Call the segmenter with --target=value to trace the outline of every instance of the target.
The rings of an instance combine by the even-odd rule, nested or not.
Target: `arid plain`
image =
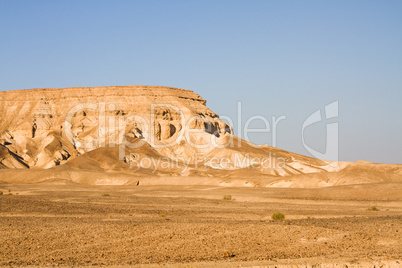
[[[399,267],[401,262],[401,246],[402,198],[401,183],[372,184],[328,187],[319,189],[254,188],[194,186],[99,186],[32,184],[1,184],[0,209],[1,222],[0,264],[6,266],[49,265],[76,266],[105,265],[134,265],[155,266],[164,265],[194,267],[231,267],[236,266],[249,267],[259,265],[293,267],[319,264],[323,267],[337,264],[343,267],[372,267],[376,264],[390,265],[385,267]],[[283,212],[287,218],[283,221],[273,221],[270,215],[277,211]],[[224,196],[231,196],[231,200],[224,200]],[[374,205],[379,211],[371,210]]]

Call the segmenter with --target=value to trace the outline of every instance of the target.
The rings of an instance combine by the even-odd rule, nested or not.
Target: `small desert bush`
[[[272,214],[271,217],[273,220],[283,220],[285,219],[285,215],[283,213],[279,212],[276,212]]]
[[[166,215],[164,214],[159,214],[159,217],[166,217]]]
[[[105,194],[102,194],[102,196],[109,196],[111,195],[107,193],[103,193]]]
[[[223,200],[232,200],[232,196],[230,195],[224,195]]]
[[[369,210],[374,211],[379,211],[379,209],[375,206],[373,206],[369,208]]]
[[[3,195],[3,193],[4,192],[0,191],[0,195]]]

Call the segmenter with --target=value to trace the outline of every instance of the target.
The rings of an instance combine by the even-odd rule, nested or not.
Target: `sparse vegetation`
[[[232,200],[232,196],[230,195],[224,195],[223,200]]]
[[[369,210],[374,211],[379,211],[379,209],[375,206],[373,206],[369,208]]]
[[[103,193],[105,194],[102,194],[102,196],[109,196],[111,195],[107,193]]]
[[[3,195],[3,193],[4,192],[0,191],[0,195]]]
[[[159,214],[159,217],[166,217],[166,215],[164,214]]]
[[[283,213],[279,212],[276,212],[272,214],[271,217],[273,220],[283,220],[285,219],[285,215]]]

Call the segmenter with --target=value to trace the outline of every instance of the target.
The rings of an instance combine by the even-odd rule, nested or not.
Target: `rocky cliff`
[[[144,178],[154,178],[159,183],[189,183],[223,185],[295,187],[316,187],[387,180],[395,181],[402,180],[402,169],[400,165],[389,165],[334,163],[296,154],[268,146],[257,146],[233,135],[233,128],[220,119],[218,115],[206,107],[206,101],[197,94],[189,90],[168,87],[152,86],[117,86],[111,87],[71,88],[58,89],[52,88],[8,91],[0,93],[0,181],[19,182],[34,182],[59,180],[90,184],[126,184],[137,183],[140,177],[145,184]],[[190,179],[171,182],[173,177]],[[348,180],[352,173],[356,180]],[[365,172],[370,168],[377,172]]]
[[[158,143],[177,137],[184,127],[183,122],[188,123],[189,128],[198,129],[217,136],[231,133],[231,128],[218,118],[219,117],[205,106],[206,101],[192,91],[168,87],[148,86],[122,86],[119,87],[69,88],[59,89],[49,88],[0,92],[0,143],[22,159],[30,168],[49,168],[63,163],[73,156],[81,154],[94,149],[119,143],[119,138],[129,139],[134,138],[144,139]]]

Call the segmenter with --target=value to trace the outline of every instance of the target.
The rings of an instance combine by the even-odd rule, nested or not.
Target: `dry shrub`
[[[276,212],[272,214],[271,218],[274,220],[283,220],[285,219],[285,215],[283,213],[279,212]]]

